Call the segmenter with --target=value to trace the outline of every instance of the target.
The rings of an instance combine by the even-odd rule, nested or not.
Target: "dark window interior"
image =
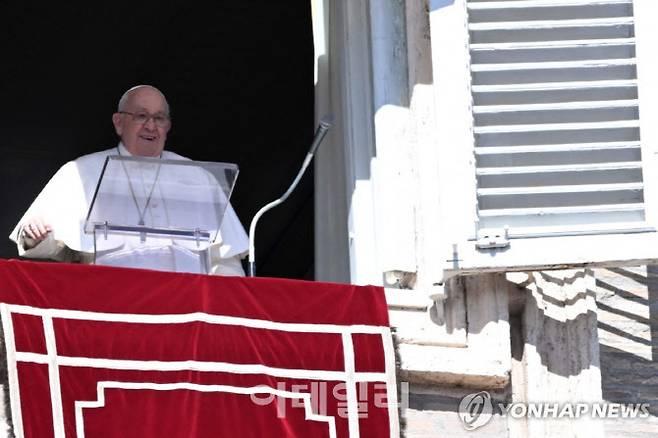
[[[134,84],[152,83],[166,94],[172,109],[173,125],[167,148],[196,160],[236,162],[242,170],[231,201],[247,230],[252,216],[263,205],[281,195],[297,172],[313,135],[313,54],[310,1],[275,2],[268,0],[197,2],[173,1],[149,2],[3,2],[0,6],[0,118],[3,131],[0,141],[0,206],[0,229],[7,236],[20,216],[59,166],[78,156],[114,146],[118,142],[110,121],[121,93]],[[310,171],[289,201],[262,218],[257,236],[258,275],[313,279],[313,177]],[[0,258],[16,258],[15,246],[6,237],[0,238]]]

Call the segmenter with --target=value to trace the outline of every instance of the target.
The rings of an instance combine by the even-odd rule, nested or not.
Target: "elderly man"
[[[140,85],[127,90],[119,101],[118,110],[112,117],[114,128],[121,140],[117,147],[84,156],[64,165],[53,177],[35,200],[9,237],[17,243],[19,255],[30,258],[45,258],[62,261],[89,263],[93,258],[93,240],[90,245],[90,237],[84,235],[83,225],[105,158],[109,155],[116,155],[183,160],[188,159],[164,149],[166,139],[171,126],[169,106],[164,95],[157,88],[147,85]],[[229,203],[226,209],[216,244],[210,248],[211,272],[222,275],[244,275],[240,261],[248,249],[248,237]]]

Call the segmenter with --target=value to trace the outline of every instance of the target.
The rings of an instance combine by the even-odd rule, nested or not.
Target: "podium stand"
[[[94,236],[94,264],[181,272],[206,273],[210,272],[210,247],[217,239],[224,214],[238,174],[238,168],[236,164],[119,156],[108,156],[106,160],[93,197],[85,223],[85,232]]]

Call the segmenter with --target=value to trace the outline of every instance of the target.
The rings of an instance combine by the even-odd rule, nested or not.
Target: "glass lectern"
[[[217,239],[222,219],[238,174],[238,168],[235,164],[137,157],[109,156],[106,160],[92,200],[85,224],[85,232],[94,236],[94,264],[141,268],[180,272],[208,273],[210,268],[210,247]]]

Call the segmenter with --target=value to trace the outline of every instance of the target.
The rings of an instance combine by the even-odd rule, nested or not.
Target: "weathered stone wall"
[[[595,270],[596,282],[594,289],[596,298],[602,394],[604,401],[624,404],[649,403],[652,416],[647,419],[612,419],[602,420],[606,438],[617,438],[658,436],[658,266],[630,268],[604,269]],[[496,416],[485,426],[474,431],[465,430],[457,414],[459,402],[463,396],[475,392],[478,388],[467,388],[415,385],[410,385],[409,405],[405,412],[406,438],[453,437],[468,437],[473,438],[481,436],[503,438],[519,436],[503,417]],[[522,326],[513,307],[518,300],[512,296],[510,300],[510,327],[512,336],[522,337]],[[491,393],[495,401],[512,401],[512,391],[510,387],[505,390]]]
[[[597,270],[596,294],[597,298],[598,328],[603,397],[605,401],[623,403],[651,403],[652,418],[640,420],[605,420],[606,438],[618,438],[658,436],[658,266],[644,267]]]
[[[465,429],[458,415],[458,407],[462,397],[477,391],[473,389],[441,387],[422,385],[410,385],[409,406],[405,411],[406,431],[405,438],[500,438],[508,436],[508,427],[506,419],[498,415],[494,415],[490,422],[484,427],[470,431]],[[494,401],[499,402],[509,402],[510,394],[505,390],[503,391],[489,391]]]
[[[11,420],[8,379],[6,353],[4,339],[4,332],[0,321],[0,438],[14,438],[14,436],[11,425]]]

